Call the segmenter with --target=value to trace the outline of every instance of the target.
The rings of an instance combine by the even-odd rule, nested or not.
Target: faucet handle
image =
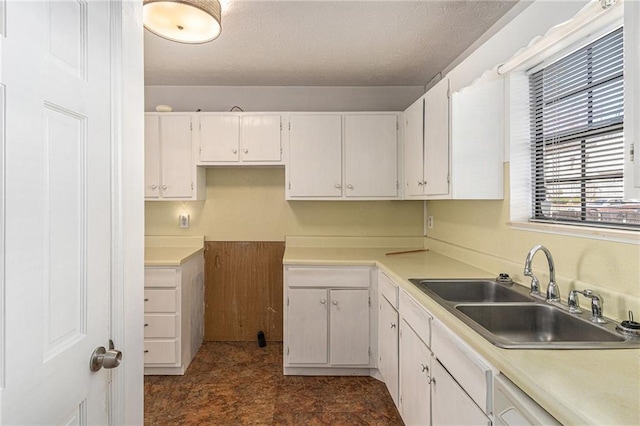
[[[579,291],[574,289],[569,292],[567,300],[569,312],[575,314],[577,314],[582,313],[582,309],[580,309],[579,301],[578,297],[578,293],[582,293]]]
[[[586,297],[591,299],[591,307],[592,315],[589,321],[599,324],[607,323],[603,316],[603,307],[604,301],[602,297],[591,290],[587,289],[580,291],[575,289],[570,291],[568,299],[569,312],[576,314],[583,312],[580,309],[577,295],[581,294]]]

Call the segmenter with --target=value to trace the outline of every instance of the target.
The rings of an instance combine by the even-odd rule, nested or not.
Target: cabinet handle
[[[148,350],[144,350],[144,353],[148,353],[150,351]]]
[[[421,364],[421,369],[422,367],[421,371],[424,372],[426,371],[427,373],[429,370],[428,366]]]
[[[395,323],[391,323],[391,325],[390,325],[392,329],[396,327],[396,324]]]
[[[166,190],[167,189],[167,185],[162,185],[162,189]]]
[[[233,149],[232,152],[235,154],[238,152],[237,149]]]
[[[349,189],[353,189],[353,185],[352,184],[348,184],[347,187]]]
[[[154,185],[151,185],[152,190],[153,190],[157,189],[157,185],[153,184]]]
[[[326,304],[326,300],[325,299],[321,299],[320,302],[322,304]]]
[[[338,305],[338,301],[337,300],[333,300],[332,303],[334,305]]]
[[[242,151],[246,154],[248,153],[248,149],[246,148]]]
[[[341,187],[341,185],[339,184],[335,184],[335,188],[340,189]]]
[[[150,324],[146,323],[145,322],[144,327],[148,327],[149,325]]]
[[[149,300],[149,298],[144,298],[144,302],[150,301]]]

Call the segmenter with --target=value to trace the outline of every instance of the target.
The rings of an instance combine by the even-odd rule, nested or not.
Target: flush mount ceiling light
[[[143,17],[144,27],[153,33],[168,40],[182,43],[195,44],[205,43],[213,40],[218,37],[221,32],[221,6],[219,0],[144,0]]]

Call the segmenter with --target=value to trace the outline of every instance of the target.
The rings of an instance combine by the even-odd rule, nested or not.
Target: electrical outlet
[[[179,227],[182,228],[186,229],[189,228],[190,222],[190,215],[184,214],[180,214],[179,217]]]
[[[433,229],[434,225],[434,219],[432,215],[428,216],[428,221],[427,223],[428,229]]]

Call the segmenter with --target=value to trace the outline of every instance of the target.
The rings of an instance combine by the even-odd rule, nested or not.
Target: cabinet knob
[[[326,304],[326,299],[321,299],[320,302],[322,304]]]
[[[149,325],[150,324],[146,323],[145,322],[144,327],[148,327]]]
[[[418,183],[419,186],[422,186],[423,184],[422,180],[421,182],[420,180]]]
[[[391,323],[390,326],[391,330],[392,329],[396,327],[396,324],[395,323]]]
[[[423,181],[423,185],[426,186],[427,185],[427,181],[425,181],[427,180]]]
[[[149,298],[144,298],[144,302],[150,301],[149,300]]]
[[[154,190],[157,189],[157,185],[153,184],[152,186],[151,184],[151,188]]]
[[[435,387],[436,383],[436,379],[433,377],[428,377],[427,381],[429,384],[433,384]]]
[[[337,300],[333,300],[332,303],[334,305],[338,305],[338,301]]]
[[[144,353],[149,353],[149,350],[144,350]]]
[[[246,154],[248,153],[248,149],[246,148],[242,151]]]
[[[421,364],[421,371],[424,372],[426,371],[427,373],[429,370],[428,366],[427,366],[423,364]]]
[[[353,185],[352,184],[348,184],[347,187],[349,189],[353,189]]]
[[[232,151],[235,155],[238,151],[237,149],[233,149]]]
[[[340,189],[341,187],[341,185],[339,184],[335,184],[335,188]]]
[[[162,185],[162,189],[166,190],[167,189],[167,185]]]

